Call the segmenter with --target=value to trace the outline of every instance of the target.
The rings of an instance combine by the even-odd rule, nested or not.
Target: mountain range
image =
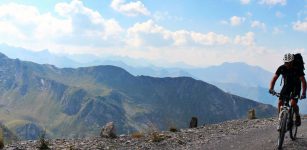
[[[233,63],[224,63],[220,65],[203,68],[196,68],[186,65],[179,65],[182,67],[167,68],[163,68],[151,65],[143,66],[134,66],[128,65],[124,62],[118,60],[122,60],[124,59],[117,58],[101,58],[91,55],[69,55],[63,56],[49,52],[47,49],[40,52],[34,52],[30,50],[18,47],[13,47],[6,44],[0,44],[0,51],[2,52],[11,58],[16,58],[43,64],[52,64],[58,67],[66,67],[73,68],[100,65],[111,65],[120,67],[126,70],[134,76],[138,76],[142,75],[156,77],[182,77],[180,76],[190,77],[204,81],[217,86],[226,92],[228,92],[244,97],[255,100],[262,103],[276,105],[276,98],[268,94],[268,84],[273,74],[270,72],[256,66],[252,66],[241,62]],[[145,62],[142,60],[128,60],[128,61],[137,63],[138,62]],[[307,109],[301,108],[302,112],[307,113]],[[307,106],[307,102],[303,102],[303,105]],[[277,85],[277,91],[281,88]]]
[[[232,119],[245,118],[249,109],[255,108],[258,117],[267,117],[275,115],[276,109],[270,105],[266,105],[234,95],[224,92],[217,87],[200,80],[196,80],[190,77],[160,78],[145,76],[135,76],[121,68],[113,66],[99,66],[74,68],[58,68],[52,65],[42,65],[17,59],[11,59],[2,54],[0,56],[0,120],[11,130],[22,139],[36,139],[41,132],[46,131],[47,135],[51,137],[78,137],[98,135],[100,130],[103,125],[110,121],[114,121],[117,127],[119,133],[125,133],[137,131],[143,131],[153,126],[163,130],[173,126],[180,128],[188,127],[188,123],[193,116],[198,117],[200,124],[206,124],[219,122]]]
[[[163,68],[151,65],[145,60],[133,60],[126,58],[113,58],[115,57],[102,58],[92,55],[86,55],[82,54],[78,55],[67,55],[65,56],[52,53],[47,50],[44,50],[40,52],[33,52],[33,50],[24,49],[24,48],[10,46],[6,44],[0,44],[0,52],[2,52],[11,58],[17,58],[23,60],[32,61],[41,64],[52,64],[58,67],[66,67],[73,68],[90,66],[101,65],[111,65],[120,67],[126,70],[133,75],[136,76],[142,75],[156,77],[179,77],[183,76],[190,77],[215,85],[224,91],[243,97],[267,104],[276,105],[277,98],[268,94],[268,85],[272,77],[274,70],[270,72],[257,66],[253,66],[240,62],[231,63],[227,62],[220,65],[213,66],[202,68],[195,68],[184,64],[180,64],[180,67],[167,68]],[[307,100],[303,100],[299,102],[301,113],[307,114]],[[280,78],[276,84],[276,91],[280,91]],[[136,66],[128,65],[125,63],[134,64],[145,64],[145,66]],[[129,62],[123,62],[119,60],[126,60]]]

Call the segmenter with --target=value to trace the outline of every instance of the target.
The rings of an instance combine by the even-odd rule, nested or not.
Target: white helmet
[[[294,55],[289,53],[288,53],[284,55],[283,61],[286,62],[290,62],[294,60]]]

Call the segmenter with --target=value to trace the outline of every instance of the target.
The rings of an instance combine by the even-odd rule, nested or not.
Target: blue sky
[[[281,61],[282,55],[287,52],[299,52],[307,57],[307,0],[188,0],[101,0],[65,0],[61,1],[49,0],[40,1],[34,0],[0,0],[0,43],[4,43],[37,51],[47,49],[51,52],[63,55],[78,54],[90,54],[100,56],[119,57],[140,60],[140,64],[145,60],[154,65],[165,67],[172,66],[179,62],[198,67],[202,67],[220,64],[224,62],[235,62],[239,61],[269,69],[275,68]]]

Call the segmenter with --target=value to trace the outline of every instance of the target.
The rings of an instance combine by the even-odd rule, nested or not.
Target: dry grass
[[[159,132],[155,132],[151,134],[150,137],[152,142],[160,142],[164,140],[165,140],[165,136],[162,134],[157,133]]]
[[[38,148],[40,150],[49,150],[50,148],[48,147],[48,143],[45,139],[46,133],[46,131],[43,131],[40,136],[40,144]]]
[[[147,124],[147,130],[146,128],[145,133],[149,135],[150,141],[155,142],[160,142],[164,140],[165,140],[165,136],[162,134],[160,134],[160,132],[157,126],[151,122],[150,122],[148,123]]]
[[[144,137],[144,134],[140,132],[134,132],[133,134],[132,132],[132,136],[131,134],[132,138],[136,138],[136,139]]]

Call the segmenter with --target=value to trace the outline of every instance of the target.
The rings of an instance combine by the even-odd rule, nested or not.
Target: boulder
[[[198,121],[197,117],[192,117],[191,119],[189,128],[196,128],[198,123]]]
[[[248,119],[256,119],[256,116],[255,109],[250,109],[248,112]]]
[[[100,135],[101,137],[110,138],[115,138],[117,137],[116,134],[115,126],[113,122],[110,122],[106,124],[102,129]]]

